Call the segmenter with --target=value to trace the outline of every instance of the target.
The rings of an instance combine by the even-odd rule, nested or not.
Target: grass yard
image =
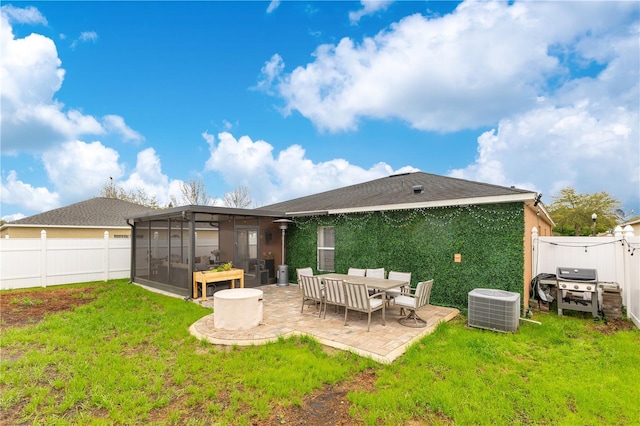
[[[156,294],[121,281],[0,293],[2,308],[0,315],[0,424],[177,424],[281,425],[316,424],[545,424],[640,425],[640,331],[624,321],[614,328],[580,314],[560,317],[552,313],[533,316],[543,325],[522,322],[517,333],[505,334],[467,328],[464,316],[439,326],[433,334],[424,338],[391,365],[382,365],[343,351],[329,350],[310,338],[290,338],[259,347],[219,347],[198,341],[187,333],[190,325],[211,311],[195,304]],[[7,321],[12,315],[28,311],[47,313],[43,318],[24,319],[20,325]],[[71,292],[75,307],[61,307],[55,292]]]

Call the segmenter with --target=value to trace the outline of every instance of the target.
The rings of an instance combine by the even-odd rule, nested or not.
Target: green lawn
[[[640,331],[636,330],[601,333],[591,319],[581,315],[559,317],[553,313],[534,316],[542,325],[522,322],[517,333],[505,334],[467,328],[463,317],[439,326],[434,334],[424,338],[393,364],[382,365],[343,351],[326,352],[312,338],[289,338],[265,346],[221,348],[197,340],[188,334],[188,326],[211,311],[192,303],[152,293],[123,281],[113,281],[99,285],[94,301],[69,312],[51,315],[38,324],[4,330],[0,342],[0,423],[10,413],[26,424],[259,424],[277,405],[300,404],[305,396],[324,385],[344,381],[366,369],[374,369],[378,378],[375,392],[360,391],[349,394],[353,416],[370,424],[405,424],[411,419],[426,423],[485,424],[640,424]],[[19,300],[29,300],[29,292],[20,292]]]

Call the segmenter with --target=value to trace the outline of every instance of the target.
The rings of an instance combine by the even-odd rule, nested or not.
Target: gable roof
[[[125,217],[157,210],[152,208],[122,200],[113,198],[98,197],[41,213],[8,223],[3,226],[47,226],[54,227],[58,226],[63,227],[124,227],[129,228]]]
[[[415,172],[395,175],[320,193],[262,207],[260,208],[286,212],[287,215],[318,214],[325,213],[330,214],[416,208],[523,201],[535,199],[537,192],[477,182],[421,172]]]

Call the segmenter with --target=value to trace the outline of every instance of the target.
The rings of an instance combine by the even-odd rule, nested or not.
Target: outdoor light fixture
[[[288,267],[285,261],[285,233],[288,227],[289,223],[293,223],[293,221],[288,219],[278,219],[273,222],[278,224],[281,230],[281,244],[282,242],[281,254],[282,258],[281,265],[278,266],[278,270],[277,277],[278,279],[277,286],[288,286]]]
[[[591,217],[593,222],[593,236],[597,235],[596,234],[596,228],[597,214],[595,213],[593,213]]]
[[[534,200],[534,202],[533,206],[535,207],[540,203],[542,195],[541,193],[538,193]]]

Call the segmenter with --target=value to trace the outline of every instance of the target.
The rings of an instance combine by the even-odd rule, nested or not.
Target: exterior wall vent
[[[480,288],[472,290],[468,294],[468,326],[503,332],[512,332],[517,330],[519,324],[520,298],[520,294],[501,290],[491,289]]]

